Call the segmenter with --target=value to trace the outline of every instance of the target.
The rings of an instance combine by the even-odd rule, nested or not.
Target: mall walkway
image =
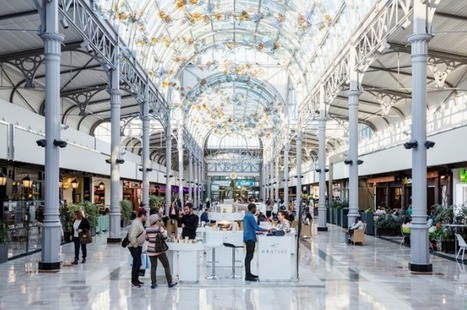
[[[300,266],[300,280],[294,283],[247,283],[242,280],[225,279],[213,281],[203,279],[210,270],[202,264],[201,271],[202,279],[199,284],[181,284],[171,289],[166,288],[164,277],[160,277],[158,289],[150,290],[147,272],[144,288],[131,288],[128,264],[128,251],[117,245],[106,245],[106,234],[98,236],[90,247],[87,263],[74,266],[65,266],[57,273],[38,273],[36,263],[40,258],[40,253],[0,265],[0,309],[181,309],[185,310],[198,309],[396,309],[467,309],[467,275],[465,266],[439,257],[433,257],[434,274],[416,274],[408,271],[409,249],[387,241],[367,236],[367,243],[363,246],[344,246],[341,228],[330,225],[328,233],[321,233],[301,243]],[[62,246],[64,261],[70,262],[74,256],[72,243]],[[218,269],[218,275],[228,275],[230,269]]]

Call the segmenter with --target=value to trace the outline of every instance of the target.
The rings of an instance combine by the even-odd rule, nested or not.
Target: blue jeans
[[[137,246],[139,247],[128,247],[129,250],[133,259],[132,268],[132,277],[131,281],[134,282],[138,282],[139,272],[141,264],[142,246]]]
[[[78,260],[79,258],[79,250],[81,245],[82,254],[82,257],[85,258],[87,257],[87,249],[86,244],[80,244],[80,240],[79,237],[73,237],[74,246],[75,252],[75,260]]]

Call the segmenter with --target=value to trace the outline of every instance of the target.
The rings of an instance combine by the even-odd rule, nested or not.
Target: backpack
[[[129,231],[126,236],[123,239],[121,243],[121,245],[124,249],[126,247],[130,244],[129,235]],[[142,233],[138,234],[136,238],[137,238],[144,232],[140,232]]]
[[[129,233],[127,233],[125,237],[123,239],[121,243],[121,245],[123,248],[127,247],[130,242],[129,239]]]

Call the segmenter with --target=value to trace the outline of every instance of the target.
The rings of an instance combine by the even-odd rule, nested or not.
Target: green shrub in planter
[[[165,204],[165,197],[150,195],[149,198],[150,214],[154,214],[158,213],[160,208]]]
[[[84,215],[87,220],[88,220],[91,230],[95,230],[98,224],[99,210],[98,206],[88,201],[85,201],[79,204],[69,204],[67,207],[68,218],[67,227],[66,226],[67,231],[72,232],[73,230],[74,215],[76,211],[81,211]]]
[[[132,202],[128,200],[122,200],[121,202],[120,200],[121,214],[121,220],[124,221],[129,221],[132,219],[133,209]]]

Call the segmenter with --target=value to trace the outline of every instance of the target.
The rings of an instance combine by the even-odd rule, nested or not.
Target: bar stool
[[[206,248],[212,248],[212,273],[211,275],[206,277],[206,279],[213,280],[219,279],[217,275],[215,273],[215,249],[222,246],[222,243],[218,242],[209,242],[205,244]]]
[[[243,248],[243,244],[242,246],[237,246],[231,243],[223,243],[224,246],[232,249],[232,273],[231,275],[226,277],[226,278],[235,279],[241,278],[241,276],[240,275],[236,275],[235,270],[235,253],[237,248]]]

